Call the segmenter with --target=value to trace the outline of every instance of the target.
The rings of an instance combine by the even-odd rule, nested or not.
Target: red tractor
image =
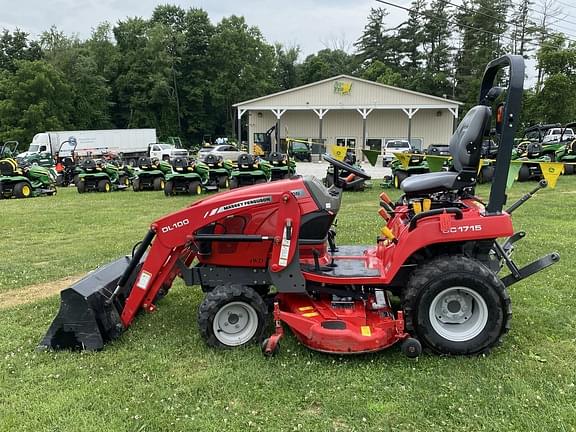
[[[97,270],[61,293],[61,310],[41,343],[41,347],[97,350],[124,332],[141,310],[154,311],[160,298],[165,296],[177,275],[188,285],[199,285],[205,294],[198,316],[199,329],[207,344],[214,347],[235,347],[261,340],[264,354],[275,355],[286,325],[300,342],[314,350],[331,353],[360,353],[378,351],[400,342],[405,355],[418,356],[424,347],[438,354],[469,355],[489,352],[509,329],[511,308],[507,287],[555,263],[560,257],[554,252],[520,269],[511,258],[514,243],[525,235],[522,231],[514,233],[510,213],[530,197],[529,193],[505,211],[505,187],[515,131],[519,118],[525,65],[521,57],[506,55],[491,62],[484,73],[479,104],[468,111],[450,141],[450,151],[454,159],[453,170],[410,177],[401,184],[404,194],[396,204],[382,193],[379,212],[385,223],[374,246],[337,246],[334,225],[343,194],[339,182],[328,189],[315,177],[299,177],[217,194],[155,221],[131,257],[125,257]],[[494,83],[498,70],[509,66],[509,83],[500,138],[500,151],[489,201],[486,206],[473,194],[483,141],[490,129],[495,90]],[[338,170],[345,170],[365,179],[365,172],[325,155],[338,180]],[[506,277],[497,276],[504,265],[511,271]],[[275,329],[269,337],[265,337],[272,319]],[[391,296],[400,297],[400,304],[391,303]]]

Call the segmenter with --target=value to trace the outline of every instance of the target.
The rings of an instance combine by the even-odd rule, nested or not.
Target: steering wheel
[[[335,167],[352,173],[357,176],[367,180],[371,180],[371,177],[361,170],[349,164],[331,157],[324,153],[323,159]]]

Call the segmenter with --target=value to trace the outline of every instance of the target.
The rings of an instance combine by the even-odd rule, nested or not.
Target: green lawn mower
[[[138,161],[138,170],[136,173],[136,177],[133,181],[133,190],[137,192],[139,191],[150,190],[159,191],[164,190],[165,184],[165,176],[173,172],[171,164],[167,161],[160,160],[156,158],[142,157]]]
[[[550,155],[543,155],[543,148],[542,144],[534,142],[521,142],[512,153],[512,160],[518,160],[525,161],[522,165],[519,171],[517,181],[522,182],[531,180],[535,180],[537,181],[543,178],[542,172],[539,163],[542,162],[550,162],[551,160]]]
[[[197,161],[184,157],[176,157],[171,160],[172,172],[165,176],[164,192],[166,196],[171,196],[179,194],[201,195],[204,186],[208,190],[218,190],[218,185],[208,185],[209,175],[209,167],[201,161]]]
[[[211,187],[215,186],[219,189],[225,189],[230,187],[230,179],[232,171],[234,167],[232,161],[228,160],[224,160],[223,156],[208,153],[204,159],[204,164],[208,167],[209,171],[208,173],[209,177],[207,185]]]
[[[128,168],[118,166],[117,162],[100,159],[96,159],[88,158],[83,161],[80,167],[76,184],[78,193],[83,193],[92,191],[105,193],[117,190],[123,190],[129,187],[130,183],[130,176],[128,173]]]
[[[54,195],[57,191],[55,185],[55,176],[54,171],[42,166],[36,165],[31,165],[24,161],[19,164],[16,159],[11,156],[16,154],[16,150],[18,146],[18,142],[12,141],[4,144],[0,150],[0,168],[0,199],[17,198],[26,198],[34,196],[47,195]]]
[[[267,183],[271,178],[271,166],[269,162],[250,154],[241,154],[238,158],[237,165],[231,173],[230,184],[230,189],[232,189],[244,186],[258,184]]]
[[[425,159],[425,155],[418,150],[415,149],[410,151],[406,151],[406,153],[412,153],[407,167],[404,167],[400,160],[396,159],[391,162],[393,184],[394,188],[399,189],[402,181],[411,176],[420,174],[429,173],[430,171],[428,164]]]
[[[564,163],[564,175],[571,175],[575,173],[576,168],[574,164],[576,164],[576,140],[572,140],[571,142],[564,144],[564,146],[556,152],[555,157],[556,161]]]
[[[289,158],[287,154],[282,153],[278,152],[271,152],[267,159],[271,166],[271,181],[279,180],[283,179],[287,179],[291,177],[295,174],[296,170],[296,164],[294,160]]]

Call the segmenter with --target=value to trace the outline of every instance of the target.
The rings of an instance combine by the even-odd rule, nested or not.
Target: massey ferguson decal
[[[218,207],[220,208],[215,208],[205,213],[204,218],[211,216],[231,210],[257,205],[271,203],[273,198],[270,196],[266,196],[264,197],[259,197],[237,202],[228,204],[224,206]]]

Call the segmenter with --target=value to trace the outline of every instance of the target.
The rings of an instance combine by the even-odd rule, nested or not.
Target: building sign
[[[334,86],[334,92],[341,95],[350,95],[351,93],[352,86],[352,82],[335,81]]]

